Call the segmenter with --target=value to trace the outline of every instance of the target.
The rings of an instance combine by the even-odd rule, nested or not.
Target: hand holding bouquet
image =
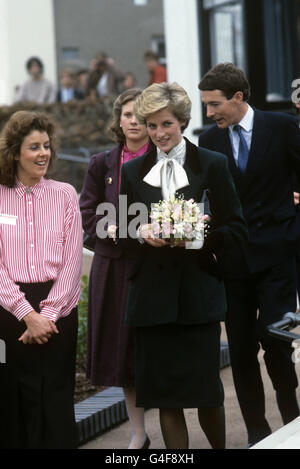
[[[202,247],[208,228],[209,216],[204,214],[204,203],[197,203],[192,199],[187,201],[180,197],[175,197],[169,200],[164,200],[151,205],[151,231],[157,238],[161,238],[169,242],[175,246],[181,246],[187,242],[197,242],[197,249]]]

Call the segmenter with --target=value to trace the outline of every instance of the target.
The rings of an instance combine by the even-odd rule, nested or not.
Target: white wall
[[[44,64],[45,71],[44,76],[55,83],[56,79],[55,33],[53,5],[53,0],[0,0],[0,104],[12,104],[15,96],[15,87],[25,81],[28,77],[25,65],[28,58],[32,56],[38,56]]]
[[[198,34],[197,3],[196,0],[164,0],[164,15],[168,73],[168,81],[171,82],[175,81],[182,86],[187,92],[192,102],[192,118],[188,128],[185,132],[185,136],[195,143],[197,143],[197,138],[191,134],[195,128],[201,127],[202,123],[200,93],[198,89],[198,84],[200,80],[200,56]]]

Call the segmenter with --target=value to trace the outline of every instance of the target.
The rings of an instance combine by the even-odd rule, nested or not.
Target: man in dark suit
[[[216,124],[199,135],[199,146],[226,154],[231,172],[235,182],[249,230],[249,239],[245,247],[232,249],[230,254],[219,258],[225,281],[228,305],[226,324],[235,387],[251,445],[262,439],[272,432],[265,416],[265,396],[257,355],[261,345],[264,351],[264,360],[275,390],[278,405],[284,424],[299,416],[299,410],[295,392],[298,382],[291,356],[292,350],[291,346],[270,337],[267,332],[267,326],[281,319],[285,313],[296,309],[295,243],[297,236],[296,214],[293,199],[293,185],[292,170],[300,177],[300,133],[295,119],[287,115],[254,110],[248,105],[250,86],[243,72],[231,64],[219,64],[205,75],[199,85],[208,115]]]
[[[76,84],[75,74],[71,68],[64,68],[60,75],[60,88],[57,93],[57,102],[65,103],[69,101],[76,100],[80,100],[84,99],[84,93],[79,89],[77,89]]]

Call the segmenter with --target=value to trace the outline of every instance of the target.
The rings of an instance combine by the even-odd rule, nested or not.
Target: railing
[[[62,152],[58,152],[57,157],[57,164],[53,166],[55,168],[51,171],[51,175],[54,179],[69,183],[75,187],[78,193],[82,192],[81,191],[85,173],[88,164],[89,164],[92,154],[101,152],[106,150],[108,148],[101,148],[96,151],[92,152],[84,147],[79,147],[76,151],[77,155],[75,155],[75,150],[70,150],[70,155],[66,149]],[[66,162],[66,165],[63,163]]]
[[[270,335],[277,338],[288,342],[292,342],[295,340],[299,340],[300,335],[289,331],[295,328],[300,325],[300,313],[295,313],[289,312],[284,315],[283,319],[269,326],[268,327],[268,331]]]

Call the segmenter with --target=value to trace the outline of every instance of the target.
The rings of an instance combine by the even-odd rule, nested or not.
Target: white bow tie
[[[177,162],[176,156],[170,158],[166,157],[162,157],[156,164],[148,173],[143,180],[150,185],[156,187],[161,187],[162,191],[163,199],[168,200],[172,198],[177,190],[189,185],[189,183],[186,172],[182,166]]]

